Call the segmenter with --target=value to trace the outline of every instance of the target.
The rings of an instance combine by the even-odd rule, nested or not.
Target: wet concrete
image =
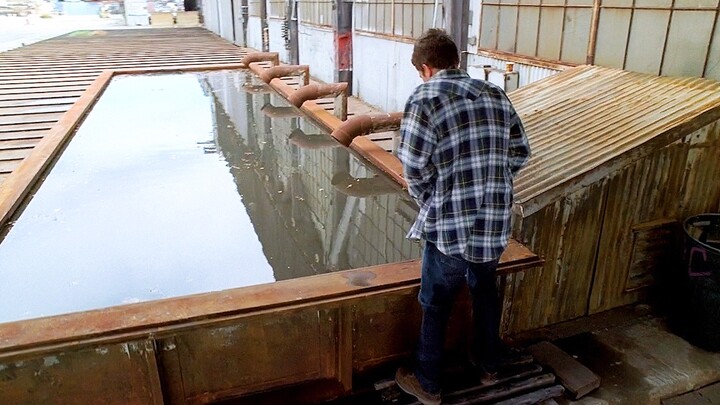
[[[418,245],[383,251],[382,246],[406,246],[404,231],[410,226],[395,208],[408,197],[399,187],[389,188],[383,196],[350,197],[331,186],[335,173],[349,173],[358,178],[378,175],[345,149],[305,150],[287,140],[294,128],[325,137],[311,122],[297,117],[270,119],[260,111],[269,101],[280,107],[290,107],[275,95],[242,93],[242,85],[252,78],[241,72],[215,72],[211,73],[118,77],[111,83],[22,212],[0,234],[0,323],[4,322],[244,286],[362,266],[419,257]],[[372,256],[361,251],[380,251]],[[354,260],[367,256],[371,262]]]
[[[694,346],[670,331],[664,319],[653,316],[640,317],[635,322],[601,329],[556,341],[556,344],[602,378],[601,387],[586,397],[576,401],[564,400],[562,404],[625,404],[640,405],[660,404],[661,400],[703,387],[720,380],[720,353],[710,353]]]

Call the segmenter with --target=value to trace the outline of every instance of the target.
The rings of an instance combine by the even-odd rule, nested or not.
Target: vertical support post
[[[601,0],[594,0],[592,17],[590,30],[590,34],[586,58],[586,64],[590,65],[594,64],[596,49],[598,28],[599,26]]]
[[[287,20],[288,22],[289,50],[289,63],[295,65],[299,64],[299,42],[298,19],[297,0],[288,0]]]
[[[334,102],[334,115],[342,121],[347,120],[347,102],[348,94],[346,89],[341,92],[335,97]]]
[[[444,5],[446,12],[445,28],[456,44],[460,53],[460,69],[467,69],[467,48],[468,44],[469,8],[469,0],[445,0]]]
[[[346,0],[336,0],[336,6],[335,52],[336,60],[336,65],[335,82],[348,82],[348,93],[352,95],[352,73],[353,69],[352,56],[352,20],[353,2]]]
[[[269,52],[269,30],[268,21],[267,2],[263,0],[259,2],[260,8],[260,13],[262,36],[262,52]]]
[[[348,392],[352,390],[353,359],[353,306],[345,305],[339,308],[338,347],[338,363],[337,368],[339,381],[342,385],[344,390]]]

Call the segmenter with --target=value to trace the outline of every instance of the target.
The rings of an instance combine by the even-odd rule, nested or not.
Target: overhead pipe
[[[325,84],[311,84],[301,87],[289,95],[288,100],[289,102],[299,108],[302,106],[305,101],[329,97],[335,97],[334,108],[334,115],[344,121],[347,117],[347,90],[348,84],[344,82],[339,83]]]
[[[323,134],[313,135],[307,135],[303,130],[296,128],[291,133],[288,139],[293,144],[303,149],[321,149],[341,146],[334,138],[333,138]]]
[[[345,172],[341,172],[335,174],[331,180],[331,184],[339,191],[349,196],[356,197],[367,197],[386,194],[391,194],[398,193],[400,190],[397,185],[392,184],[384,177],[378,176],[367,178],[356,178]]]
[[[309,84],[309,65],[282,65],[280,66],[276,66],[263,70],[259,75],[261,80],[262,80],[266,83],[270,83],[272,79],[290,76],[302,76],[302,85],[305,86]]]
[[[295,107],[291,106],[275,106],[271,104],[265,104],[260,110],[267,116],[271,118],[287,118],[300,117],[304,115],[302,112]]]
[[[362,115],[353,117],[347,120],[337,127],[331,134],[338,141],[345,146],[349,146],[356,137],[378,132],[394,131],[399,129],[403,114],[402,112],[392,112],[394,113],[371,114]]]
[[[272,62],[273,66],[279,65],[279,54],[276,52],[252,52],[254,53],[249,53],[244,56],[241,62],[247,67],[249,68],[250,63],[257,62]]]

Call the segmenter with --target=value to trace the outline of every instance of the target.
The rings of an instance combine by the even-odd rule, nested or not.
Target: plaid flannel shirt
[[[464,71],[454,70],[441,70],[425,83],[417,87],[407,102],[400,130],[401,141],[398,150],[409,192],[420,207],[418,217],[406,237],[413,239],[424,239],[434,243],[445,255],[460,256],[471,262],[485,262],[498,259],[507,245],[510,232],[510,213],[513,197],[513,177],[526,162],[530,153],[530,148],[520,119],[506,95],[500,88],[488,82],[470,78]]]

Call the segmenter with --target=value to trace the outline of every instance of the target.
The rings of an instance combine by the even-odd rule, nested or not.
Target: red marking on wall
[[[336,33],[335,41],[337,56],[337,68],[339,71],[346,70],[352,70],[352,33]]]

